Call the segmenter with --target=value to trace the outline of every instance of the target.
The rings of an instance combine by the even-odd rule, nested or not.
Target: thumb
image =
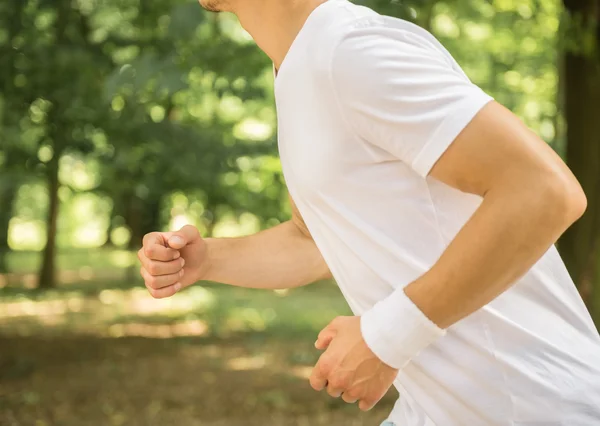
[[[316,342],[315,343],[315,347],[320,350],[325,350],[329,346],[331,342],[335,337],[337,333],[337,321],[334,319],[331,323],[324,328],[319,334]]]
[[[326,332],[328,333],[322,332],[320,333],[316,342],[315,343],[315,347],[320,350],[324,350],[328,348],[335,336],[335,332],[331,331]]]
[[[173,233],[167,240],[168,246],[174,249],[180,249],[194,242],[200,238],[200,234],[197,228],[190,225],[186,225],[178,231]]]

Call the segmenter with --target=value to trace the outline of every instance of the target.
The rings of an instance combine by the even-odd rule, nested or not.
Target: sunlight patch
[[[303,379],[309,379],[311,375],[313,370],[313,366],[295,366],[291,368],[291,374],[296,377]]]
[[[122,337],[129,336],[166,339],[167,338],[190,336],[202,336],[208,333],[209,328],[206,322],[198,320],[168,325],[164,324],[157,325],[155,324],[131,323],[127,324],[115,324],[109,327],[108,334],[112,337]]]
[[[241,357],[230,359],[227,363],[228,368],[235,371],[241,371],[258,370],[263,368],[266,364],[266,357],[263,355],[252,357]]]

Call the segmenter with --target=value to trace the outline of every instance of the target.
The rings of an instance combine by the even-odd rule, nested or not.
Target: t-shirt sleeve
[[[358,136],[388,152],[410,166],[424,178],[448,147],[473,118],[492,98],[471,82],[446,54],[425,42],[420,45],[415,37],[402,38],[396,35],[363,30],[345,35],[333,51],[331,67],[331,78],[341,111],[347,123]]]

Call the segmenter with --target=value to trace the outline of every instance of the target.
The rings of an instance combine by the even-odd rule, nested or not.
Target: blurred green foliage
[[[236,226],[241,217],[246,232],[277,223],[286,217],[284,188],[276,155],[275,126],[268,62],[232,17],[206,14],[196,3],[179,1],[31,1],[0,4],[0,17],[2,21],[0,71],[3,84],[0,118],[0,134],[2,139],[0,205],[5,206],[0,213],[0,250],[49,248],[47,243],[61,247],[90,247],[112,242],[136,247],[144,233],[170,225],[193,222],[210,234],[222,218],[225,235],[239,232]],[[42,280],[52,282],[55,272],[42,265]],[[52,262],[53,252],[44,262]],[[56,242],[47,237],[56,234]],[[7,269],[3,260],[0,269]]]
[[[7,271],[6,254],[9,250],[45,250],[39,268],[40,286],[54,286],[56,249],[89,248],[110,245],[134,250],[145,233],[193,223],[206,235],[225,236],[248,234],[287,220],[289,209],[277,151],[271,64],[231,14],[208,14],[193,0],[27,0],[0,3],[0,271]],[[572,104],[565,101],[564,55],[592,57],[598,53],[598,20],[591,15],[598,0],[566,1],[567,11],[559,0],[356,0],[382,13],[408,19],[432,31],[458,60],[472,80],[521,117],[536,132],[563,156],[567,151],[566,112]],[[599,252],[588,244],[574,249],[582,234],[600,235],[597,227],[589,225],[565,243],[567,259],[583,257],[572,253]],[[593,163],[576,166],[573,154],[571,162],[579,178],[595,167]],[[569,262],[575,277],[586,276],[583,265]],[[598,192],[593,185],[597,171],[584,185],[589,196]],[[583,145],[575,134],[568,145],[573,152]],[[600,104],[590,97],[587,104]]]

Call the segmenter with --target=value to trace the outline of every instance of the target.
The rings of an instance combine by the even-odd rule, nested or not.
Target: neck
[[[236,14],[242,26],[253,38],[257,44],[272,60],[278,70],[297,35],[302,28],[308,17],[315,8],[328,0],[237,0],[232,8],[232,12]]]

